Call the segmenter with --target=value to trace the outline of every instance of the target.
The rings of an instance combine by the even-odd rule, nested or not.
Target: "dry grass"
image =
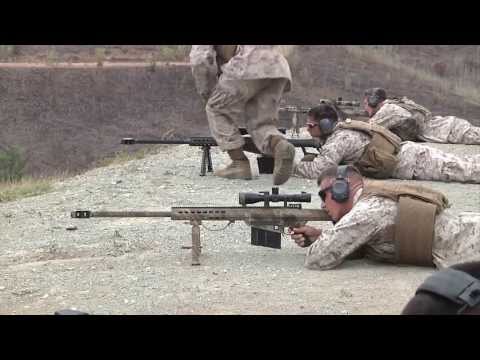
[[[451,66],[456,75],[452,78],[447,78],[441,77],[425,69],[415,66],[405,64],[402,59],[395,46],[366,46],[356,45],[354,46],[345,46],[345,49],[351,54],[371,62],[382,64],[392,68],[421,81],[427,82],[431,84],[438,90],[439,94],[454,94],[462,97],[467,101],[476,105],[480,105],[480,88],[477,84],[480,79],[480,72],[465,66],[467,60],[463,57],[457,57],[452,59]],[[478,50],[479,59],[480,61],[480,50]]]
[[[174,62],[177,61],[181,62],[183,61],[187,61],[189,53],[191,46],[187,45],[159,45],[158,48],[157,54],[153,54],[156,61],[163,61],[167,62],[170,61]]]
[[[56,50],[53,46],[50,46],[50,47],[47,51],[45,59],[46,64],[50,65],[54,65],[58,63],[60,59],[59,60],[59,56]]]
[[[17,200],[22,198],[34,196],[46,193],[53,189],[52,183],[59,179],[49,178],[24,178],[20,180],[13,182],[6,182],[0,183],[0,203],[5,202]]]
[[[153,145],[149,146],[145,146],[140,149],[133,152],[122,151],[116,152],[113,156],[109,156],[102,159],[98,160],[94,163],[93,168],[104,167],[114,165],[120,165],[132,160],[142,159],[149,155],[157,154],[164,145]]]
[[[8,202],[18,200],[23,198],[35,196],[47,193],[53,190],[53,185],[57,182],[62,181],[73,176],[79,175],[81,173],[70,173],[66,172],[46,177],[23,177],[22,179],[15,181],[0,182],[0,203]],[[157,154],[162,146],[163,145],[153,145],[151,146],[146,146],[136,151],[128,153],[129,152],[123,151],[119,152],[114,155],[98,161],[91,167],[94,168],[116,165],[120,165],[132,160],[142,159],[149,155]]]
[[[97,66],[102,67],[104,62],[106,58],[106,49],[104,48],[95,48],[95,57],[97,64]]]

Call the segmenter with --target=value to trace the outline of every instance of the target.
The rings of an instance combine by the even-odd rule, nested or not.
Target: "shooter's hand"
[[[311,245],[321,234],[321,230],[310,226],[304,225],[306,226],[302,226],[293,228],[289,228],[291,237],[299,247],[307,247]]]

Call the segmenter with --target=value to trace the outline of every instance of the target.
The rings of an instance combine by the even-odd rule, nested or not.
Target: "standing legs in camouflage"
[[[208,102],[206,108],[207,116],[212,134],[221,149],[227,151],[233,162],[225,168],[215,172],[215,175],[230,178],[251,179],[251,171],[249,163],[242,149],[245,142],[238,129],[239,125],[246,121],[246,125],[254,143],[264,154],[273,155],[275,159],[274,183],[278,185],[287,181],[292,172],[295,149],[283,136],[278,130],[276,123],[279,101],[288,80],[282,79],[225,80],[221,77],[218,84]]]
[[[284,137],[277,129],[278,109],[280,100],[287,82],[287,79],[270,79],[268,86],[264,88],[246,104],[247,128],[256,146],[264,154],[273,156],[275,160],[275,164],[273,174],[275,186],[285,183],[291,175],[293,170],[293,162],[295,155],[295,149]]]
[[[461,156],[445,152],[441,150],[431,147],[412,142],[404,142],[398,155],[399,162],[391,177],[394,178],[408,180],[424,180],[450,182],[450,181],[466,183],[480,183],[480,155],[468,156]]]

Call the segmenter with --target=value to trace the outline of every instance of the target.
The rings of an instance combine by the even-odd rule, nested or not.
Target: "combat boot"
[[[232,163],[226,167],[218,170],[214,172],[214,175],[217,176],[229,179],[235,179],[252,180],[252,174],[249,160],[232,160]]]
[[[284,138],[280,136],[273,136],[271,142],[271,147],[273,150],[274,161],[273,180],[274,185],[280,185],[286,182],[290,177],[292,175],[295,155],[296,151],[294,146]]]

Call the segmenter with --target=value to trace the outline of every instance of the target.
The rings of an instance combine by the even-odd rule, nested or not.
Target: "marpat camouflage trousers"
[[[463,156],[447,153],[441,150],[428,146],[412,142],[406,142],[402,144],[398,157],[399,162],[392,175],[392,178],[408,180],[412,179],[449,182],[451,181],[467,183],[480,183],[480,154],[472,156]]]
[[[423,140],[431,142],[457,144],[480,145],[480,127],[476,127],[474,126],[466,120],[453,116],[436,116],[422,124],[421,133],[419,137]]]
[[[257,148],[264,154],[271,155],[270,140],[271,136],[277,135],[284,136],[277,130],[278,109],[281,96],[288,81],[287,79],[263,79],[241,80],[226,80],[222,76],[207,103],[206,110],[210,131],[221,149],[225,151],[241,148],[245,142],[238,129],[245,124],[246,128]]]

